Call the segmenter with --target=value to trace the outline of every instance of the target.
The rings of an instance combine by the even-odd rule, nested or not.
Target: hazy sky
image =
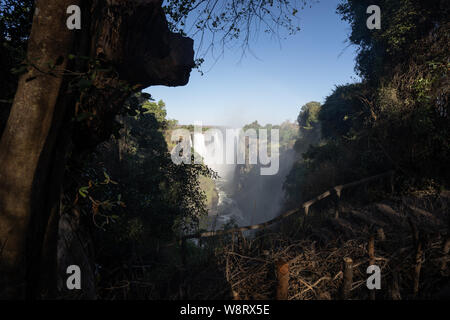
[[[242,52],[239,48],[225,51],[225,55],[210,68],[214,59],[207,57],[203,69],[208,70],[203,76],[196,70],[192,71],[189,84],[183,87],[170,88],[161,86],[152,87],[146,90],[157,100],[162,99],[167,103],[168,118],[178,120],[182,124],[201,122],[205,125],[223,125],[240,126],[255,120],[262,124],[270,123],[278,124],[285,120],[295,121],[301,106],[310,101],[323,102],[326,96],[331,93],[335,85],[356,81],[357,77],[354,72],[355,47],[348,47],[346,40],[351,28],[334,12],[339,0],[322,0],[311,7],[300,12],[302,30],[295,35],[281,41],[261,35],[258,40],[251,43],[251,48],[254,55],[249,54],[241,60]]]

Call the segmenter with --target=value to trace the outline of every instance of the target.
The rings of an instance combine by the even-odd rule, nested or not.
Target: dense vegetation
[[[142,282],[151,281],[156,286],[176,274],[175,265],[172,269],[160,270],[159,266],[165,263],[163,246],[173,245],[176,237],[189,231],[193,232],[198,228],[200,219],[207,214],[206,197],[200,186],[199,177],[214,178],[215,174],[203,165],[177,165],[172,162],[166,140],[166,132],[173,121],[168,121],[166,117],[165,104],[161,101],[157,102],[143,101],[142,106],[143,111],[134,116],[122,117],[121,122],[123,126],[117,138],[112,138],[98,147],[83,164],[82,183],[78,188],[77,203],[83,216],[92,218],[95,226],[94,237],[97,249],[96,262],[102,269],[99,275],[100,286],[108,285],[113,286],[130,276],[129,266],[142,264],[153,267],[136,279]],[[119,268],[120,272],[110,273],[114,268]]]
[[[301,197],[308,197],[335,185],[390,170],[398,172],[397,184],[404,190],[430,188],[439,189],[448,186],[450,179],[448,165],[450,158],[450,126],[448,110],[449,32],[448,14],[450,8],[442,1],[376,1],[383,9],[383,27],[379,30],[370,30],[365,27],[366,9],[373,1],[349,1],[342,2],[337,11],[351,26],[350,42],[358,47],[356,70],[362,78],[362,82],[336,87],[321,107],[317,103],[304,105],[299,116],[300,137],[297,143],[298,151],[302,156],[296,164],[285,185],[290,201],[295,202]],[[304,148],[311,143],[311,148]]]
[[[26,46],[31,27],[32,17],[32,6],[35,0],[23,0],[19,1],[3,0],[0,3],[0,73],[2,76],[0,80],[0,86],[2,89],[2,94],[0,98],[0,136],[3,131],[17,87],[18,78],[21,71],[21,65],[25,58],[26,54]]]

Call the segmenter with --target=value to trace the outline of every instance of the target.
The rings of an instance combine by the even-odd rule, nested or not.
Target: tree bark
[[[282,260],[280,260],[276,262],[276,264],[277,286],[276,291],[276,300],[287,300],[288,298],[289,284],[289,263],[286,262]]]
[[[352,290],[353,278],[353,261],[350,257],[345,257],[344,260],[343,277],[343,281],[341,289],[341,295],[343,300],[348,300],[350,296],[351,288]]]
[[[100,55],[116,67],[120,81],[125,81],[139,90],[151,85],[177,86],[186,84],[193,65],[193,40],[170,33],[160,0],[97,0],[83,1],[82,31],[71,31],[66,27],[67,9],[70,5],[80,5],[80,0],[36,0],[36,10],[28,45],[28,60],[31,65],[28,72],[21,77],[7,124],[0,141],[0,298],[32,298],[39,294],[38,283],[45,287],[52,277],[50,270],[55,270],[55,251],[59,213],[59,200],[64,172],[64,159],[70,139],[76,141],[81,131],[72,131],[70,119],[74,109],[74,99],[67,95],[67,77],[63,77],[63,70],[68,69],[68,54],[86,55],[94,59]],[[99,107],[98,115],[113,120],[125,97],[113,92],[105,99],[93,99],[94,108]],[[109,137],[111,133],[105,129],[100,136],[95,130],[87,130],[79,141],[94,141],[93,145]],[[52,70],[48,65],[57,61],[62,62]]]
[[[53,149],[52,140],[49,135],[53,122],[63,77],[58,75],[67,65],[67,57],[73,45],[74,33],[67,29],[65,21],[67,7],[78,2],[71,0],[38,0],[28,46],[28,60],[35,65],[25,74],[21,76],[8,121],[0,142],[0,240],[2,244],[0,286],[4,291],[0,293],[1,297],[25,298],[26,271],[30,261],[25,257],[35,255],[34,249],[39,250],[39,246],[33,248],[27,247],[26,237],[35,238],[29,233],[30,221],[33,211],[39,215],[40,208],[35,205],[40,202],[43,190],[39,190],[39,186],[48,174],[50,160],[43,151]],[[49,74],[48,63],[54,63],[62,56],[64,61],[53,70],[56,75]],[[45,219],[35,219],[35,223],[47,225]]]

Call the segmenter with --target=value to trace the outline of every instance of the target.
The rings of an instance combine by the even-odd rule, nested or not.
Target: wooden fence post
[[[303,224],[302,227],[304,231],[306,227],[306,219],[309,213],[309,206],[305,206],[304,209],[304,213],[305,213],[303,221]]]
[[[276,300],[286,300],[288,299],[289,277],[289,263],[286,262],[282,260],[280,260],[276,262],[277,289],[276,290]]]
[[[340,205],[341,189],[336,189],[335,187],[335,218],[337,219],[339,218],[340,210]]]
[[[247,242],[247,241],[244,234],[242,230],[239,231],[240,237],[242,240],[242,245],[240,249],[244,254],[246,252],[248,247]]]
[[[423,258],[423,249],[422,238],[420,232],[417,228],[415,224],[409,216],[408,221],[410,225],[412,233],[413,243],[415,250],[415,261],[413,279],[413,297],[416,298],[419,292],[420,276],[422,266]]]
[[[378,239],[381,241],[385,241],[386,239],[385,235],[384,230],[383,228],[378,228],[377,231]]]
[[[347,257],[344,260],[343,280],[342,289],[342,299],[346,300],[349,299],[350,293],[352,287],[353,281],[353,261],[351,258]]]

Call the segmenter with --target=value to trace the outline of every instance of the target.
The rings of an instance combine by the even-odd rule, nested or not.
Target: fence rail
[[[186,235],[180,238],[183,241],[189,239],[210,237],[245,231],[262,229],[267,227],[286,218],[304,210],[305,216],[308,215],[309,209],[312,205],[332,195],[337,196],[336,207],[336,218],[339,214],[339,200],[343,189],[345,189],[367,183],[387,177],[391,177],[390,182],[391,191],[393,192],[393,181],[394,171],[388,171],[390,172],[383,173],[350,183],[336,186],[328,190],[316,197],[304,203],[299,207],[288,211],[264,223],[225,230],[210,231],[204,232],[199,232],[194,234]]]

